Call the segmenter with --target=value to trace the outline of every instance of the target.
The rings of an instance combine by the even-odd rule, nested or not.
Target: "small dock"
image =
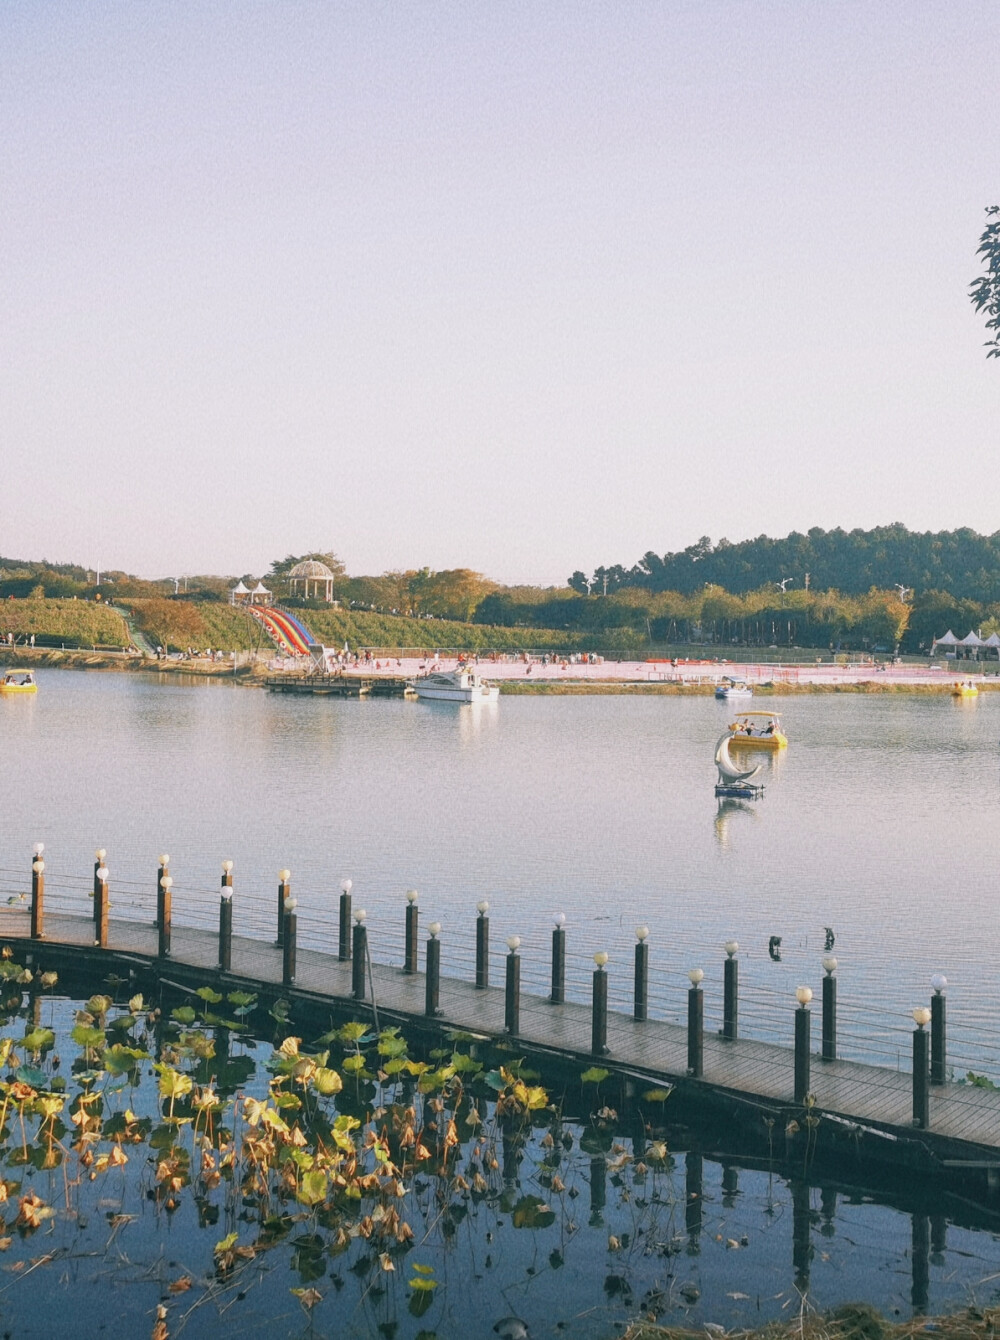
[[[369,697],[407,697],[416,696],[408,688],[408,679],[402,676],[351,674],[335,675],[325,674],[289,675],[269,676],[266,681],[266,688],[272,692],[305,695],[354,698]]]

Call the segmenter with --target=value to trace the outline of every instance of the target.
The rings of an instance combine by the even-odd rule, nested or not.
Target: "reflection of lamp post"
[[[688,994],[688,1055],[687,1074],[700,1079],[703,1074],[703,1047],[704,1001],[701,986],[704,976],[704,971],[698,967],[689,971],[688,975],[691,985]]]
[[[803,985],[796,988],[795,996],[798,1002],[798,1008],[795,1012],[794,1088],[794,1098],[796,1102],[804,1102],[808,1095],[810,1086],[810,1051],[811,1013],[808,1007],[813,995],[811,988]]]
[[[489,902],[484,899],[477,904],[476,943],[476,977],[475,984],[477,989],[487,989],[489,982]]]

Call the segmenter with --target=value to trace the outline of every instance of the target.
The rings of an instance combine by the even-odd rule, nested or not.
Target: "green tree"
[[[970,290],[970,297],[976,312],[986,312],[986,329],[994,333],[993,338],[986,341],[987,357],[1000,357],[1000,206],[994,205],[986,208],[987,217],[991,219],[981,236],[977,255],[982,257],[987,272],[973,281]]]

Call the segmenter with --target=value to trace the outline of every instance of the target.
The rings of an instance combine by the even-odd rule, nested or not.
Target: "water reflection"
[[[737,815],[746,815],[753,819],[757,818],[755,806],[757,802],[750,802],[735,798],[720,798],[714,820],[715,838],[722,849],[728,848],[730,840],[729,826]]]

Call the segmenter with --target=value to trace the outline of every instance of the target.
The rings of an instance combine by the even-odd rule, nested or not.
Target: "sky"
[[[333,548],[353,575],[409,567],[471,567],[501,582],[563,583],[570,572],[680,549],[695,541],[902,522],[914,529],[1000,530],[1000,360],[985,359],[986,329],[967,299],[987,204],[1000,203],[1000,136],[997,131],[1000,5],[950,0],[686,2],[305,0],[108,3],[10,0],[0,14],[0,555],[125,569],[143,576],[259,572],[284,554]]]

